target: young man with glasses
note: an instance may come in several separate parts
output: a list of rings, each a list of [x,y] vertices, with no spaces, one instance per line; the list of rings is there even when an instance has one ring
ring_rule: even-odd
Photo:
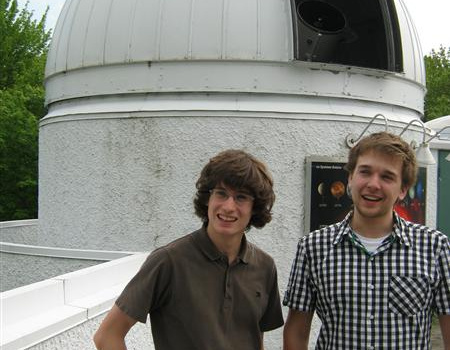
[[[417,166],[414,152],[408,144],[399,137],[390,133],[382,132],[367,136],[351,149],[346,169],[349,173],[348,186],[353,202],[353,209],[342,222],[315,231],[302,237],[299,242],[283,303],[290,308],[284,331],[284,350],[306,350],[314,310],[322,322],[316,349],[346,350],[351,349],[430,349],[430,331],[433,311],[437,313],[441,327],[445,349],[450,349],[450,242],[444,234],[428,227],[406,221],[397,215],[393,209],[396,202],[403,199],[416,180]]]
[[[134,278],[130,281],[102,323],[94,338],[97,348],[103,350],[126,349],[124,338],[136,321],[145,322],[149,313],[155,350],[183,349],[248,350],[263,349],[263,333],[282,326],[283,322],[277,282],[277,273],[273,258],[246,240],[245,233],[252,227],[261,228],[271,221],[271,211],[275,198],[272,178],[264,164],[249,154],[239,150],[229,150],[218,154],[204,167],[196,184],[197,192],[194,201],[195,212],[203,222],[202,228],[152,252]]]

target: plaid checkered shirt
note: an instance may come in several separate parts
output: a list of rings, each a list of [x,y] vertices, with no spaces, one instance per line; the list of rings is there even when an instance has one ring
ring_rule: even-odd
[[[351,212],[342,222],[312,232],[300,238],[283,302],[289,308],[300,311],[315,311],[322,322],[316,349],[338,350],[343,349],[430,349],[430,334],[432,313],[443,314],[450,314],[450,245],[448,237],[442,233],[424,226],[403,220],[394,211],[394,223],[393,232],[372,254],[361,248],[361,244],[350,227]]]

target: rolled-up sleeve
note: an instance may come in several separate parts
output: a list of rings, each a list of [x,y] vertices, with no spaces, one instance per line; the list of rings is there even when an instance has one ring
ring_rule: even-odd
[[[443,246],[443,248],[438,260],[438,269],[440,277],[440,282],[438,288],[436,292],[435,301],[435,305],[436,313],[440,315],[450,315],[450,243],[449,239],[445,239]]]
[[[308,238],[305,236],[299,240],[295,257],[293,261],[287,287],[282,304],[292,309],[300,311],[314,311],[316,298],[312,282],[310,278],[310,269],[307,251]]]

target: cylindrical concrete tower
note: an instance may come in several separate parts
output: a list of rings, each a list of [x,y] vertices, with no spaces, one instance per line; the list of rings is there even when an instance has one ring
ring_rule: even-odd
[[[227,148],[243,148],[266,162],[274,175],[277,196],[273,222],[261,231],[250,231],[251,239],[274,256],[280,271],[280,286],[284,288],[298,237],[305,233],[305,158],[314,154],[344,159],[348,150],[345,140],[349,133],[359,134],[375,114],[381,113],[388,119],[390,131],[397,132],[410,121],[422,117],[425,78],[421,51],[412,22],[401,0],[129,0],[67,0],[54,31],[46,68],[46,102],[50,111],[40,124],[40,157],[39,208],[40,244],[72,248],[138,251],[149,250],[200,227],[199,220],[194,216],[192,202],[197,176],[210,157]],[[417,130],[404,134],[419,141],[422,136]],[[377,120],[368,131],[382,130],[382,121]],[[430,178],[427,185],[435,187],[435,180]]]

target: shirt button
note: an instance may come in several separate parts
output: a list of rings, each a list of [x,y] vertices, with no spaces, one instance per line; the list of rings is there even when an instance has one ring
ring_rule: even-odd
[[[374,285],[373,284],[369,284],[368,287],[369,290],[373,290],[374,289]]]
[[[374,319],[374,315],[373,314],[369,314],[368,316],[369,320],[373,320]]]

